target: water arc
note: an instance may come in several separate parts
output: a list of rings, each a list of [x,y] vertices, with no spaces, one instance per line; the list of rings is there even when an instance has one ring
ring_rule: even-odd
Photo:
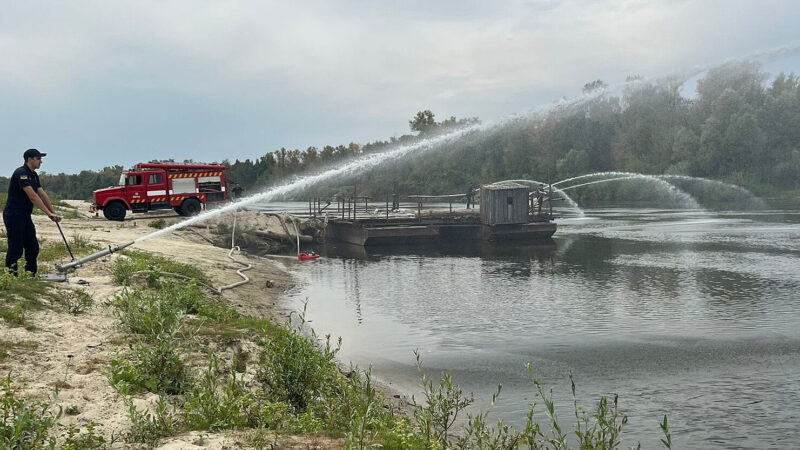
[[[727,190],[736,196],[735,202],[746,209],[750,209],[763,210],[767,209],[766,203],[760,198],[744,187],[730,183],[699,177],[695,177],[683,175],[658,175],[657,177],[669,180],[678,180],[689,183],[698,183],[706,187],[713,189],[722,189]]]
[[[563,196],[565,200],[569,205],[572,208],[576,210],[580,216],[585,215],[583,211],[577,203],[562,190],[558,188],[553,185],[553,190]],[[532,185],[547,184],[547,183],[542,182],[534,180],[520,179],[510,179],[496,182],[497,183],[512,182]]]
[[[682,205],[686,205],[690,209],[703,209],[702,207],[693,196],[672,184],[654,175],[648,175],[629,172],[600,172],[598,173],[588,174],[559,181],[559,183],[563,183],[587,178],[603,176],[613,176],[613,178],[587,182],[562,188],[564,190],[585,186],[614,181],[637,180],[652,182],[665,193],[674,198]]]
[[[581,175],[557,181],[554,185],[559,185],[576,181],[604,177],[614,177],[601,180],[591,181],[569,186],[561,189],[567,190],[577,187],[590,185],[609,181],[640,178],[658,179],[666,181],[680,191],[690,196],[695,202],[699,203],[696,195],[700,193],[707,197],[714,197],[702,203],[707,204],[715,201],[720,202],[719,198],[725,191],[733,196],[734,200],[722,200],[729,202],[734,202],[747,208],[743,209],[767,209],[767,204],[745,188],[734,184],[700,177],[695,177],[684,175],[653,175],[630,172],[612,171],[605,171]],[[702,189],[689,190],[682,186],[676,186],[673,181],[679,181],[689,184],[699,184]]]

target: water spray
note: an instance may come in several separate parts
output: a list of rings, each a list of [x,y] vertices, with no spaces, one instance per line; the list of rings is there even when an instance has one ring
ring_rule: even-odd
[[[419,142],[398,147],[386,151],[363,156],[339,167],[316,174],[298,178],[290,182],[272,188],[264,192],[250,196],[227,205],[221,208],[208,211],[163,229],[138,238],[133,241],[114,246],[109,245],[107,249],[82,258],[63,265],[56,265],[56,270],[63,274],[69,269],[111,254],[133,245],[154,237],[160,236],[238,209],[259,202],[264,202],[295,191],[304,189],[317,183],[331,179],[346,176],[361,171],[367,170],[389,161],[401,158],[410,154],[422,153],[443,144],[481,130],[485,131],[503,123],[497,122],[490,124],[477,124],[461,128],[452,132],[425,139]]]

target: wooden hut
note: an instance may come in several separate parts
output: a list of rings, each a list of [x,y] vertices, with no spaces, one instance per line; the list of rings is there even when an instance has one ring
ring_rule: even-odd
[[[480,194],[480,206],[481,224],[491,226],[513,224],[523,224],[528,222],[528,187],[517,183],[509,182],[481,186]]]

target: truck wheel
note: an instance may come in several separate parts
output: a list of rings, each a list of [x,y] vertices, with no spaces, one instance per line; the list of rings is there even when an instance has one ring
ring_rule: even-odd
[[[176,213],[182,216],[184,216],[183,215],[182,211],[181,206],[176,206],[172,208]]]
[[[184,201],[180,206],[181,212],[183,216],[192,216],[198,214],[201,210],[202,205],[200,201],[195,198],[189,198]]]
[[[103,208],[103,213],[106,219],[114,221],[123,221],[127,212],[127,208],[123,202],[117,201],[112,201]]]

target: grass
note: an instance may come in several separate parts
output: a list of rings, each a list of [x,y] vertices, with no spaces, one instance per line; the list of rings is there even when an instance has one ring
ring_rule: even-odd
[[[40,252],[38,258],[38,262],[49,262],[69,258],[69,252],[62,240],[54,241],[47,241],[40,238]],[[71,249],[75,257],[79,258],[93,253],[99,251],[102,247],[91,242],[87,236],[78,234],[74,234],[68,241]]]
[[[5,270],[0,270],[0,318],[10,326],[22,326],[32,329],[32,325],[27,322],[28,312],[42,309],[41,298],[55,299],[57,294],[45,282],[34,279],[26,271],[20,271],[19,277],[15,277]]]
[[[114,283],[125,286],[130,286],[134,276],[138,273],[149,271],[151,272],[170,273],[181,275],[205,283],[209,282],[207,278],[201,270],[192,265],[175,262],[165,258],[148,253],[139,251],[126,250],[122,252],[125,258],[118,258],[112,268],[112,275]]]
[[[30,274],[23,270],[19,271],[19,276],[15,277],[5,270],[0,270],[0,318],[10,326],[24,326],[32,331],[33,325],[28,322],[28,313],[43,309],[43,300],[48,300],[71,314],[80,314],[86,311],[93,305],[94,301],[88,291],[82,289],[74,290],[58,290],[54,288],[53,284],[33,278]]]
[[[166,222],[163,218],[159,218],[150,222],[148,225],[149,227],[157,229],[162,229],[166,226]]]
[[[75,219],[79,218],[78,208],[62,200],[58,199],[54,197],[51,197],[51,203],[56,212],[64,218],[67,219]],[[34,207],[33,214],[38,215],[44,215],[44,212],[39,209]]]
[[[58,300],[61,307],[68,313],[75,315],[84,313],[94,305],[94,300],[90,293],[84,289],[76,289],[72,290],[69,290],[62,293]]]

